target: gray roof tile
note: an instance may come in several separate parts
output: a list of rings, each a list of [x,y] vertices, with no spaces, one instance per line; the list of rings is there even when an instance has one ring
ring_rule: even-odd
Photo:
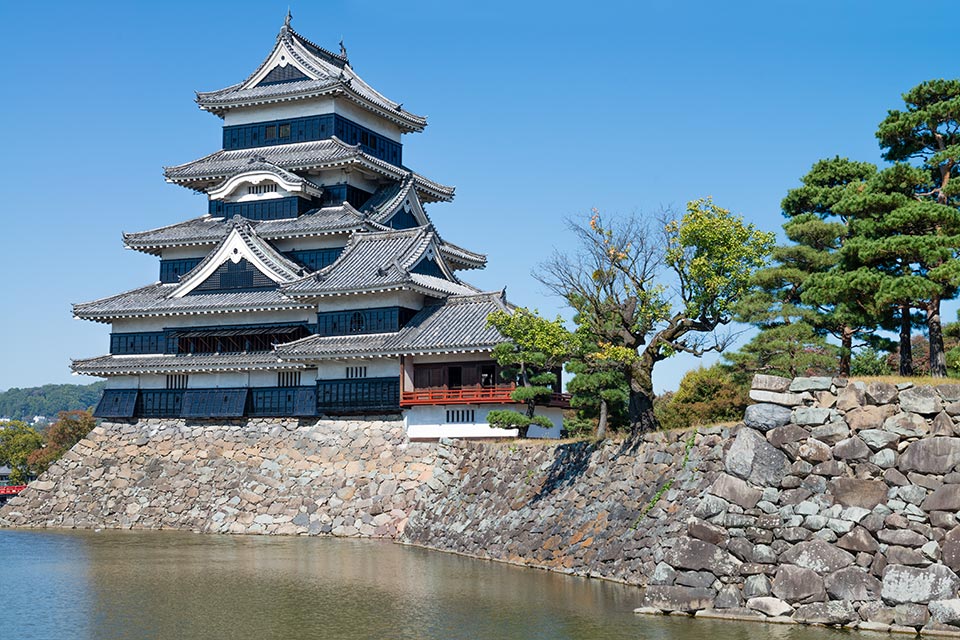
[[[114,318],[160,315],[173,315],[212,312],[242,312],[260,310],[300,309],[314,309],[315,305],[306,304],[286,297],[277,289],[196,294],[175,298],[168,297],[180,285],[155,283],[150,285],[98,300],[73,305],[73,312],[76,317],[109,323]]]
[[[318,272],[283,287],[283,292],[290,296],[307,297],[387,290],[402,288],[417,288],[443,294],[474,294],[476,290],[457,281],[411,273],[410,269],[421,259],[430,245],[436,243],[437,237],[431,226],[424,226],[406,230],[360,233],[355,233],[336,261]]]
[[[352,336],[310,336],[297,341],[278,346],[275,351],[281,359],[299,361],[341,357],[392,356],[407,354],[479,350],[489,350],[505,340],[496,329],[487,325],[487,316],[495,310],[508,310],[513,307],[503,299],[501,292],[460,296],[450,296],[441,303],[423,307],[400,332]]]
[[[283,369],[292,367],[283,364],[273,352],[260,353],[214,354],[153,354],[128,356],[106,355],[88,359],[73,360],[70,369],[79,374],[100,376],[119,375],[128,375],[146,372],[162,373],[167,372],[206,372],[260,369]],[[293,368],[302,368],[294,364]]]
[[[164,168],[165,176],[169,181],[182,184],[199,190],[203,190],[237,173],[245,171],[251,160],[262,161],[289,171],[332,168],[358,165],[392,180],[402,180],[412,173],[404,168],[393,165],[363,152],[359,145],[349,145],[333,137],[328,139],[280,145],[232,150],[220,150],[192,162]],[[426,201],[452,201],[455,189],[427,179],[414,172],[413,176],[418,190]]]
[[[426,125],[426,118],[404,110],[401,104],[388,99],[370,86],[352,69],[346,56],[335,54],[311,42],[285,24],[279,33],[275,47],[283,47],[308,74],[308,79],[272,84],[252,85],[253,79],[263,70],[273,54],[273,50],[245,81],[216,91],[198,92],[197,101],[202,108],[220,115],[233,107],[308,98],[333,94],[340,95],[369,110],[394,122],[406,131],[421,131]]]

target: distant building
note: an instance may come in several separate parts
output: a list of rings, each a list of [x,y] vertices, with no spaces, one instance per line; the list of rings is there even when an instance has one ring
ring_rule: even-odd
[[[94,415],[114,419],[168,417],[197,418],[282,417],[403,412],[410,438],[503,436],[512,432],[491,429],[485,422],[488,410],[509,407],[513,382],[504,380],[490,350],[504,339],[485,322],[490,311],[512,308],[501,292],[482,292],[460,278],[458,272],[485,267],[486,256],[445,241],[427,215],[425,204],[452,201],[455,190],[408,170],[403,163],[402,134],[423,131],[427,121],[372,89],[351,67],[345,49],[333,54],[292,30],[288,16],[268,57],[246,80],[225,89],[197,94],[199,107],[223,119],[223,149],[197,160],[164,169],[167,181],[207,195],[207,214],[170,226],[124,235],[125,247],[159,257],[159,280],[142,288],[74,306],[75,317],[111,324],[110,354],[72,362],[74,372],[107,378],[107,388]],[[530,428],[533,436],[559,436],[564,398],[557,393],[553,406],[541,410],[555,423],[553,429]]]

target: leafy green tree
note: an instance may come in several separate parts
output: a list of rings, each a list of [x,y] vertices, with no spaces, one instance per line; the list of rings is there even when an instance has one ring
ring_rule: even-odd
[[[811,325],[818,333],[831,335],[840,343],[838,371],[842,375],[849,375],[855,340],[873,332],[877,325],[878,310],[874,295],[876,278],[864,277],[864,273],[856,270],[858,265],[843,260],[843,246],[851,234],[851,222],[841,204],[877,173],[873,164],[836,157],[818,161],[802,179],[802,186],[789,191],[782,203],[783,212],[789,219],[784,225],[785,235],[796,244],[776,248],[774,255],[773,275],[789,286],[784,303],[796,305],[801,320]]]
[[[710,351],[720,351],[728,345],[731,338],[716,331],[733,320],[733,306],[751,289],[751,275],[764,264],[774,243],[774,234],[759,231],[708,198],[692,201],[681,218],[663,221],[664,234],[655,233],[635,216],[606,226],[595,210],[588,226],[570,224],[580,243],[580,250],[572,254],[557,252],[534,275],[553,292],[565,298],[576,313],[578,325],[599,338],[596,359],[619,362],[628,373],[630,388],[629,415],[631,430],[634,434],[658,427],[653,408],[653,370],[657,363],[682,351],[698,356]],[[669,295],[667,284],[676,285],[676,295]],[[671,279],[661,277],[669,271]]]
[[[0,463],[11,468],[10,481],[15,484],[21,484],[27,482],[31,475],[28,459],[33,452],[39,450],[43,444],[43,437],[35,429],[20,421],[11,421],[0,424]]]
[[[503,369],[503,375],[510,379],[519,380],[519,384],[510,396],[514,401],[526,405],[525,413],[508,410],[489,411],[487,420],[491,426],[503,428],[517,428],[519,437],[526,437],[528,428],[532,423],[549,429],[553,424],[544,416],[535,415],[536,405],[549,398],[554,392],[553,385],[559,382],[554,370],[562,366],[570,351],[572,338],[559,316],[551,322],[524,308],[516,308],[513,312],[495,311],[488,316],[488,324],[498,330],[508,340],[496,346],[492,354]]]
[[[749,403],[749,384],[738,383],[724,365],[717,364],[707,368],[701,367],[687,372],[682,379],[677,391],[670,395],[667,402],[658,404],[658,420],[663,428],[683,428],[739,420]]]
[[[908,304],[925,312],[930,354],[930,374],[938,378],[947,375],[940,310],[942,301],[954,298],[960,285],[960,261],[956,260],[960,242],[960,210],[953,206],[943,205],[929,199],[917,200],[916,192],[925,171],[900,163],[880,172],[865,191],[866,196],[850,202],[861,208],[854,224],[855,234],[846,244],[845,251],[856,264],[865,264],[877,277],[876,295],[879,302],[901,306],[901,348],[912,342],[905,335],[912,323],[912,319],[903,307]]]
[[[856,354],[852,360],[851,371],[851,375],[856,376],[882,376],[892,374],[894,369],[889,362],[889,355],[872,347],[867,347]]]
[[[908,185],[912,202],[904,204],[893,213],[876,222],[875,237],[886,234],[888,239],[883,248],[899,257],[904,271],[898,283],[899,290],[909,290],[920,303],[925,314],[930,346],[930,374],[936,377],[946,376],[946,361],[941,322],[940,302],[955,296],[960,283],[960,265],[957,260],[957,252],[960,247],[960,183],[960,79],[924,81],[903,95],[905,110],[890,110],[876,133],[887,161],[918,163],[917,171],[912,173],[902,166],[889,170],[895,180],[910,175]]]
[[[45,432],[45,441],[42,447],[32,452],[27,458],[27,463],[32,475],[39,475],[45,471],[77,443],[88,435],[91,430],[96,426],[96,420],[89,411],[67,411],[59,414],[56,422]]]
[[[577,410],[579,420],[596,420],[595,436],[599,439],[605,438],[609,424],[615,428],[626,425],[628,420],[629,384],[621,362],[597,359],[594,355],[599,352],[599,347],[594,343],[588,343],[567,365],[567,371],[576,375],[567,385],[567,391],[572,394],[571,406]]]
[[[837,347],[829,343],[809,325],[803,322],[789,322],[764,328],[746,344],[736,351],[723,356],[729,363],[738,382],[747,383],[757,373],[790,377],[814,375],[831,375],[837,372]]]

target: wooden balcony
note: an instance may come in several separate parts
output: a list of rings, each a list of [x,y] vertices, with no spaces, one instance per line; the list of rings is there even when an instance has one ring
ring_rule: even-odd
[[[515,386],[501,386],[499,387],[468,387],[456,389],[422,389],[402,392],[400,403],[402,407],[422,405],[479,404],[508,404],[513,403],[511,396]],[[553,407],[570,408],[570,394],[554,393],[546,405]]]

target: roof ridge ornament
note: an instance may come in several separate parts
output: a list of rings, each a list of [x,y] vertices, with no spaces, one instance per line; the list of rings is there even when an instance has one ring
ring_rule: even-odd
[[[284,20],[284,28],[289,29],[291,28],[292,14],[292,13],[290,8],[288,4],[288,11]]]
[[[342,36],[339,42],[340,54],[349,64],[347,50],[344,43],[344,39]]]

